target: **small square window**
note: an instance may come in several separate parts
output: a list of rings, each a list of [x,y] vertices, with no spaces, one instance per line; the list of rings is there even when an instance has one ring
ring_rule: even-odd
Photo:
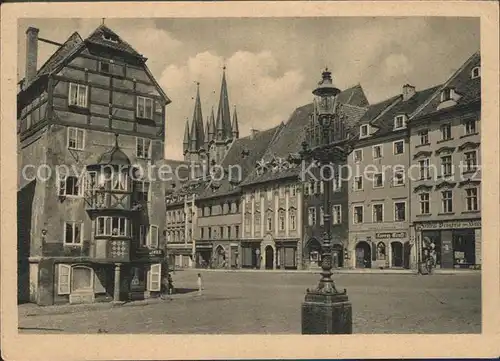
[[[354,162],[359,162],[363,160],[363,153],[362,149],[356,149],[358,150],[354,150],[353,154],[354,160]]]
[[[367,137],[369,134],[369,125],[367,124],[363,125],[361,125],[360,128],[360,137]]]
[[[419,135],[420,145],[425,145],[429,144],[429,133],[427,129],[426,129],[424,130],[423,130],[418,133]]]
[[[445,124],[443,125],[442,125],[440,129],[441,129],[441,140],[449,140],[452,138],[451,135],[451,124]]]
[[[373,183],[373,188],[382,188],[384,184],[383,179],[383,174],[381,173],[376,173],[378,174],[374,174]]]
[[[373,159],[377,159],[382,158],[382,146],[380,145],[376,145],[378,146],[373,146],[372,151],[373,149]]]
[[[394,130],[396,130],[406,128],[406,116],[404,115],[399,115],[394,118]]]
[[[402,140],[398,141],[396,141],[393,143],[394,149],[394,155],[399,155],[404,153],[404,141]]]
[[[450,100],[454,99],[453,98],[454,93],[453,89],[449,88],[447,88],[443,90],[441,94],[441,101],[444,102]]]
[[[105,62],[101,62],[99,63],[100,65],[100,71],[104,73],[110,73],[110,64]]]

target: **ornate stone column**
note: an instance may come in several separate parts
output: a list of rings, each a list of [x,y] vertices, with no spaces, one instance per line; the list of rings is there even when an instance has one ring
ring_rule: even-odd
[[[114,291],[113,302],[119,302],[120,300],[120,283],[121,285],[120,278],[121,265],[120,263],[116,263],[115,266],[114,286]]]

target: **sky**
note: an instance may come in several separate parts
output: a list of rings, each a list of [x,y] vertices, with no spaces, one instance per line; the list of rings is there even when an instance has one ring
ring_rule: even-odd
[[[423,17],[398,18],[388,17],[324,17],[319,18],[202,18],[106,19],[104,23],[147,58],[147,65],[172,102],[167,106],[166,145],[165,157],[171,159],[182,159],[182,140],[186,119],[192,119],[196,87],[196,82],[200,82],[200,93],[204,119],[208,117],[212,108],[217,111],[223,65],[225,65],[231,111],[236,105],[241,136],[249,135],[251,129],[266,129],[286,121],[296,108],[311,102],[313,89],[321,77],[321,71],[327,66],[332,72],[334,83],[341,90],[360,83],[371,105],[401,93],[403,84],[410,83],[420,90],[442,83],[471,55],[480,48],[479,18]],[[102,19],[21,19],[18,24],[18,79],[24,78],[25,58],[25,31],[30,25],[39,28],[41,37],[62,43],[76,30],[84,39],[102,23]],[[52,45],[39,42],[39,68],[57,48]]]

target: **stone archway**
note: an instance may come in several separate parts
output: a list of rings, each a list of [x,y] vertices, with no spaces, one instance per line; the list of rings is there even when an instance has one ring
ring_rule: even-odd
[[[356,259],[355,260],[355,264],[356,268],[371,268],[371,249],[370,245],[366,242],[365,241],[361,241],[357,243],[355,250]]]
[[[311,238],[307,243],[305,249],[304,255],[306,266],[309,268],[316,268],[320,266],[321,262],[321,244],[317,239],[313,238]]]
[[[223,246],[220,245],[216,247],[215,254],[215,268],[224,268],[225,266],[226,260],[226,256],[225,251]]]

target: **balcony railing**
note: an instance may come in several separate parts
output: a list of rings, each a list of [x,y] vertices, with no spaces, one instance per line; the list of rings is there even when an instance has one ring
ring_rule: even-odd
[[[134,201],[132,201],[132,194],[128,193],[108,191],[109,190],[93,190],[86,192],[85,196],[86,204],[86,209],[90,211],[109,210],[139,211],[144,208],[143,203]]]

